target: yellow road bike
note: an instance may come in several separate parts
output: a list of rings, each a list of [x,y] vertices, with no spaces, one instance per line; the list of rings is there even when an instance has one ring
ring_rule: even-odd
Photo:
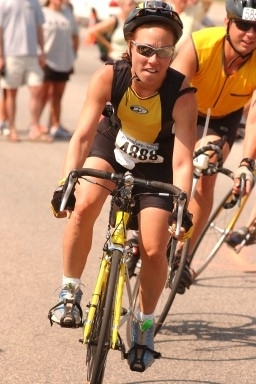
[[[73,170],[68,177],[60,210],[64,210],[69,197],[80,178],[100,185],[99,181],[94,178],[112,180],[116,185],[114,191],[109,191],[112,195],[108,226],[96,284],[90,301],[88,305],[84,322],[82,343],[87,347],[86,361],[87,367],[87,383],[96,384],[101,384],[103,381],[109,349],[121,351],[122,359],[126,357],[125,341],[120,336],[119,329],[128,319],[133,317],[135,309],[131,284],[128,274],[127,265],[127,250],[125,246],[127,231],[136,199],[139,195],[133,195],[132,190],[134,186],[146,187],[151,194],[162,196],[172,199],[177,210],[177,223],[176,236],[179,236],[183,215],[187,203],[186,194],[176,187],[170,184],[133,177],[132,173],[128,172],[124,174],[114,173],[85,168],[78,170]],[[171,248],[171,252],[175,253],[176,240],[174,238]],[[126,290],[127,297],[124,304],[123,296]],[[178,268],[182,269],[182,262]],[[118,207],[116,213],[114,207]],[[115,212],[114,224],[112,224]],[[158,316],[155,323],[158,324]]]

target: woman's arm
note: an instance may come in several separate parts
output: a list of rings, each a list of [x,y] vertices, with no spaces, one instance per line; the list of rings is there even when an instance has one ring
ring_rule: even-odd
[[[110,101],[113,76],[113,67],[109,65],[101,68],[93,75],[89,83],[86,98],[82,108],[76,129],[69,143],[68,150],[64,164],[63,173],[62,177],[66,177],[72,169],[82,167],[92,145],[99,121],[100,117],[105,106],[106,102]]]
[[[175,123],[175,139],[173,157],[173,183],[186,192],[189,200],[191,191],[193,174],[193,153],[196,142],[196,133],[197,111],[197,104],[195,95],[193,91],[186,93],[179,97],[176,102],[173,111],[173,116]],[[189,82],[185,78],[182,88],[189,87]]]

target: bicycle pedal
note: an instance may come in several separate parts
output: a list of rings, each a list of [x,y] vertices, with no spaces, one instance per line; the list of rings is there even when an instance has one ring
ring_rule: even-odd
[[[125,345],[121,337],[120,338],[120,334],[118,334],[118,342],[115,346],[115,350],[117,350],[121,352],[121,358],[124,359],[125,359],[126,351]]]

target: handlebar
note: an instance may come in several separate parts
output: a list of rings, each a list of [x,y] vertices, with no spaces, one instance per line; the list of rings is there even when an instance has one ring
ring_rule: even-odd
[[[234,194],[229,202],[224,203],[223,207],[226,209],[229,209],[235,206],[237,203],[240,208],[241,202],[241,200],[244,194],[244,192],[246,184],[246,175],[243,173],[241,176],[240,193],[238,194]]]
[[[205,161],[203,165],[204,166],[199,166],[199,169],[201,169],[203,174],[209,175],[212,174],[217,173],[219,169],[223,168],[223,160],[222,151],[220,147],[219,146],[212,143],[210,143],[194,151],[193,159],[195,160],[199,158],[200,158],[200,155],[203,155],[207,156],[207,161],[208,159],[207,165]],[[217,155],[217,159],[216,163],[217,164],[209,163],[209,160],[210,156],[205,153],[209,151],[213,151],[212,152]],[[194,160],[194,164],[195,168],[197,168],[197,164]],[[209,164],[210,164],[213,166],[209,168]]]
[[[100,170],[93,169],[89,168],[82,168],[78,170],[76,169],[71,171],[66,181],[65,185],[63,189],[64,193],[60,207],[60,211],[64,211],[68,200],[79,178],[89,176],[112,181],[118,183],[122,182],[125,185],[129,185],[133,186],[135,185],[144,187],[158,191],[160,195],[164,196],[169,194],[177,197],[177,205],[178,209],[177,216],[176,236],[179,236],[182,223],[183,216],[184,210],[187,204],[187,197],[186,193],[179,188],[171,184],[162,182],[134,177],[129,171],[124,174],[118,173],[112,173]]]
[[[201,175],[205,175],[210,176],[215,174],[218,172],[222,172],[223,168],[223,159],[221,147],[213,143],[209,143],[202,147],[195,150],[193,156],[193,163],[194,167],[193,178],[193,182],[191,194],[191,198],[193,198],[195,193],[197,184],[199,179]],[[217,159],[216,163],[210,163],[210,159],[213,155],[217,155]],[[211,156],[206,152],[212,152]]]
[[[208,143],[208,144],[194,151],[193,159],[194,168],[195,166],[194,173],[193,184],[192,189],[191,198],[194,196],[196,188],[197,183],[201,175],[210,176],[219,173],[221,173],[233,179],[234,179],[234,175],[232,171],[228,169],[223,167],[223,160],[222,151],[221,147],[213,143]],[[245,179],[242,174],[241,181],[241,189],[239,194],[235,194],[230,201],[224,204],[224,208],[227,209],[234,207],[238,203],[239,206],[241,203],[241,199],[244,193],[245,183]],[[211,155],[206,152],[213,152],[211,156],[216,155],[217,157],[216,163],[211,163],[210,160]]]

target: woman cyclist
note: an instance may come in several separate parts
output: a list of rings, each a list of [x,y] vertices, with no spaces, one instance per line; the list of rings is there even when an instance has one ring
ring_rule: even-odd
[[[84,166],[111,172],[124,172],[130,168],[135,176],[172,183],[190,195],[193,169],[192,158],[195,141],[195,133],[197,110],[194,92],[185,76],[169,67],[176,43],[182,35],[182,24],[178,15],[170,6],[159,1],[150,1],[139,4],[129,15],[124,23],[124,36],[127,43],[127,51],[123,56],[123,60],[102,67],[93,76],[89,84],[87,96],[83,107],[78,125],[70,142],[61,177],[66,178],[72,169]],[[168,219],[174,203],[164,197],[147,196],[137,202],[137,207],[139,226],[139,243],[142,262],[140,296],[140,306],[133,323],[132,347],[128,354],[128,362],[132,370],[142,372],[154,362],[156,355],[154,351],[154,310],[165,283],[167,271],[167,262],[165,251],[168,241]],[[68,221],[64,232],[63,249],[63,285],[59,298],[59,303],[50,310],[49,318],[63,327],[76,327],[82,324],[80,305],[81,295],[81,276],[91,247],[93,226],[109,193],[114,187],[113,182],[100,180],[100,184],[106,188],[81,180],[75,191],[76,202],[73,213]],[[105,105],[109,100],[114,106],[115,116],[106,117],[97,125]],[[59,212],[59,200],[55,192],[52,202],[54,213],[57,217],[66,216],[66,212]],[[154,153],[153,158],[149,155],[135,157],[128,154],[136,139],[137,153]]]

